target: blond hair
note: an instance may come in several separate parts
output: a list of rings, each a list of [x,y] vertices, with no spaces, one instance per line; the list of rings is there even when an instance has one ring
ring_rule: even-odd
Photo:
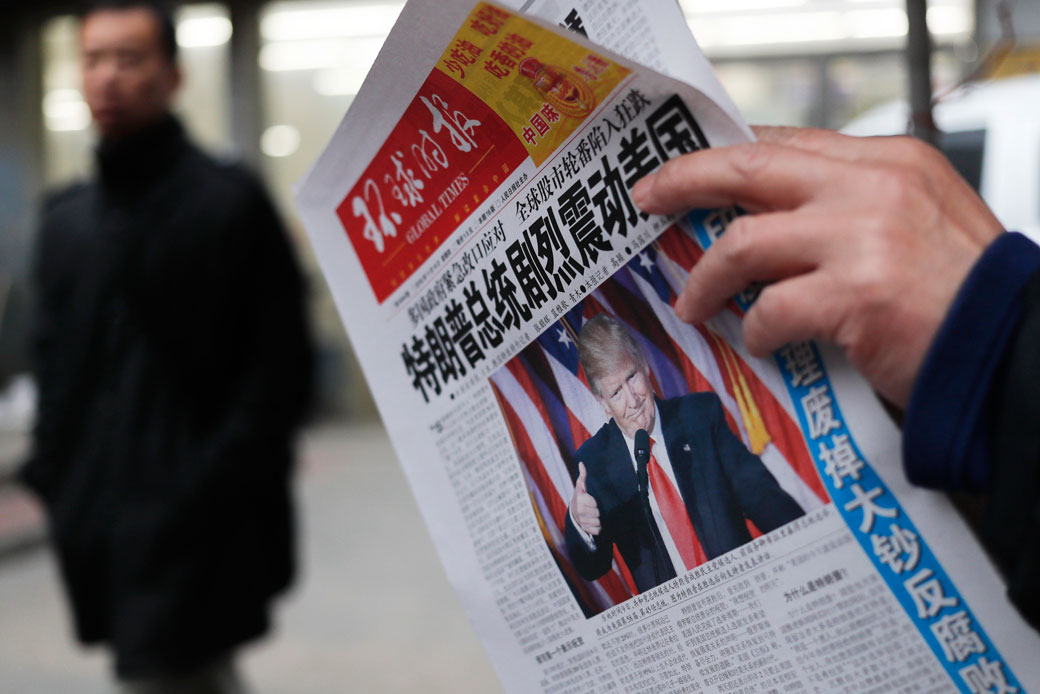
[[[614,370],[623,357],[629,356],[640,370],[647,370],[646,358],[638,344],[621,322],[607,313],[600,313],[585,323],[578,336],[577,341],[580,362],[584,369],[592,391],[596,397],[600,397],[599,379]]]

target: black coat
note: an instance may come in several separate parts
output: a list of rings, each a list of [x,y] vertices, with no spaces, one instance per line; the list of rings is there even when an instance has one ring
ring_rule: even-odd
[[[98,180],[61,192],[46,203],[37,244],[35,276],[38,304],[35,347],[40,398],[33,453],[21,477],[43,500],[80,640],[111,643],[121,675],[144,674],[196,666],[266,631],[269,599],[292,582],[293,534],[289,489],[293,439],[311,394],[312,352],[304,316],[302,279],[285,232],[262,186],[241,167],[217,163],[190,144],[173,118],[129,140],[98,148]]]

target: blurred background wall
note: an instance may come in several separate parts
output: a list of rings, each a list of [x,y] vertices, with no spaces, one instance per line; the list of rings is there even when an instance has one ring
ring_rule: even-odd
[[[321,347],[322,408],[327,414],[365,418],[374,415],[373,405],[292,205],[291,188],[326,143],[351,102],[403,3],[378,0],[230,0],[180,4],[178,34],[186,80],[177,108],[195,138],[215,153],[247,160],[262,173],[290,225],[311,276],[313,316]],[[680,0],[690,26],[716,67],[720,78],[750,122],[838,127],[871,106],[907,95],[905,0]],[[26,280],[37,206],[42,193],[90,172],[94,135],[79,89],[75,3],[58,0],[6,3],[0,27],[0,273],[0,391],[13,375],[25,370]],[[1040,2],[995,0],[929,0],[928,23],[934,40],[933,83],[938,91],[955,84],[976,68],[981,55],[1008,35],[999,11],[1013,9],[1020,70],[1036,69],[1032,47],[1040,43]]]

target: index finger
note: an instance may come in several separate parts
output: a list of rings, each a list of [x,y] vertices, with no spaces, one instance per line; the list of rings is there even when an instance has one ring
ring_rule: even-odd
[[[833,175],[828,169],[838,162],[814,152],[765,142],[757,142],[697,151],[668,161],[656,172],[639,181],[631,191],[632,199],[643,211],[656,214],[673,214],[696,208],[711,208],[738,205],[750,211],[794,209],[810,199]]]
[[[874,138],[865,138],[845,135],[832,130],[783,126],[751,126],[759,142],[785,146],[853,161],[857,161],[866,156],[870,156],[875,149]]]
[[[943,158],[937,149],[914,138],[904,135],[857,136],[824,129],[781,126],[751,126],[759,142],[787,147],[851,163],[880,164],[891,166],[918,166],[930,159]]]

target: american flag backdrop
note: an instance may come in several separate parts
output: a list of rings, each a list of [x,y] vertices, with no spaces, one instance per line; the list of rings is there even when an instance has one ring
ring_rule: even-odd
[[[752,358],[743,350],[740,334],[740,309],[734,304],[704,325],[691,326],[677,319],[672,308],[690,270],[702,252],[691,231],[678,225],[669,229],[493,375],[490,380],[520,459],[535,514],[547,544],[585,615],[590,617],[636,594],[635,586],[621,557],[615,552],[614,571],[594,582],[583,581],[570,563],[564,540],[564,525],[577,474],[576,450],[608,420],[603,409],[590,390],[578,357],[576,338],[585,320],[605,311],[622,321],[641,345],[649,364],[656,395],[665,399],[700,391],[713,391],[721,398],[729,425],[751,451],[758,455],[780,484],[808,513],[828,501],[794,414],[794,408],[773,362]]]

